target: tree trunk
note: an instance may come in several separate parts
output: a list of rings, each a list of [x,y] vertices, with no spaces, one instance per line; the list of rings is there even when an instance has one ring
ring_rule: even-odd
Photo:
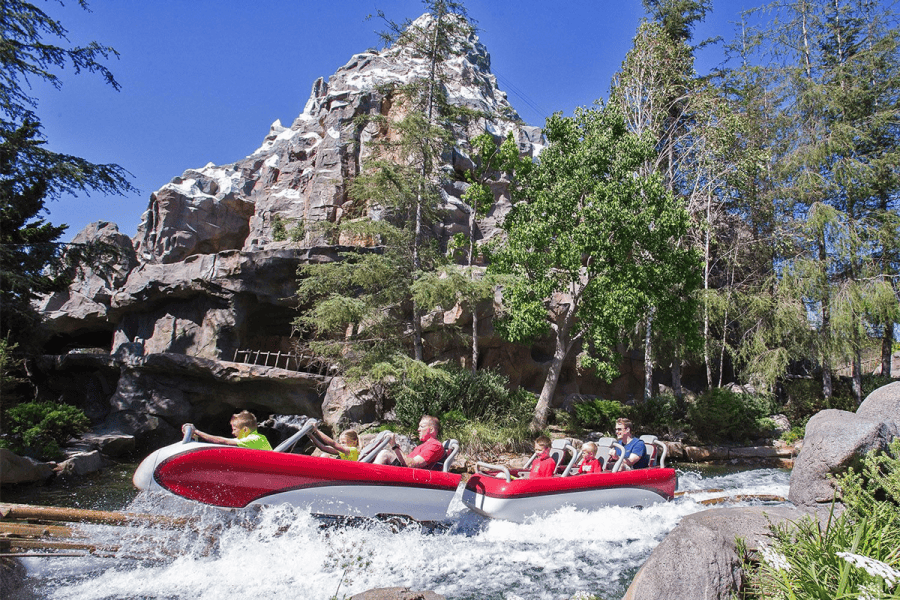
[[[566,356],[565,346],[557,335],[556,349],[536,407],[534,417],[531,423],[531,428],[532,432],[537,433],[546,428],[549,416],[550,407],[561,372],[564,360]]]
[[[854,354],[852,362],[852,390],[858,406],[862,402],[862,375],[861,371],[862,369],[861,356],[858,348],[854,350]]]
[[[555,329],[555,346],[554,355],[540,395],[530,427],[533,433],[541,432],[547,425],[550,407],[561,372],[564,361],[572,346],[569,334],[577,311],[574,301],[569,307],[564,317]]]
[[[894,340],[893,323],[885,323],[884,328],[884,332],[882,337],[881,360],[881,375],[884,377],[892,377],[892,351]]]
[[[653,383],[652,337],[652,328],[655,308],[651,307],[647,317],[645,336],[644,371],[645,376],[643,401],[647,401],[652,397]]]
[[[477,373],[479,353],[478,336],[478,325],[477,302],[472,301],[472,344],[471,348],[472,354],[472,370],[473,374]],[[476,206],[472,205],[469,216],[469,240],[468,263],[469,271],[473,281],[475,277],[473,267],[474,261],[475,239],[474,241],[475,231]]]
[[[673,359],[671,372],[672,376],[672,382],[673,392],[677,400],[681,400],[683,396],[683,391],[681,378],[682,370],[682,362],[680,354],[680,347],[677,343],[673,352]]]

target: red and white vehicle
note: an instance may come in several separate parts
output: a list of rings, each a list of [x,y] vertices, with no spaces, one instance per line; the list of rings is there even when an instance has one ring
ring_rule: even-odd
[[[383,435],[363,450],[358,462],[290,453],[294,445],[311,430],[314,419],[309,419],[303,428],[272,451],[250,449],[191,441],[192,431],[186,433],[184,440],[153,452],[139,465],[132,480],[139,490],[164,492],[212,506],[235,509],[256,505],[288,504],[308,508],[315,515],[345,517],[408,517],[423,522],[446,521],[451,502],[464,481],[461,475],[448,472],[459,447],[454,439],[444,443],[447,453],[442,465],[433,470],[370,464],[379,451],[387,445],[389,438]],[[462,491],[462,500],[469,509],[491,518],[521,521],[531,515],[548,513],[568,504],[588,511],[604,506],[644,506],[673,499],[677,481],[674,469],[664,468],[665,445],[652,446],[660,466],[630,471],[620,471],[621,459],[609,472],[570,476],[581,453],[564,440],[564,447],[553,447],[554,452],[570,451],[572,458],[554,477],[527,479],[528,465],[522,470],[480,463]]]

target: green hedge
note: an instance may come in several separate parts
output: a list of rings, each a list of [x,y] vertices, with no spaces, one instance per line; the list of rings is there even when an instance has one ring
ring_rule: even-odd
[[[70,405],[50,402],[25,402],[7,409],[4,416],[4,432],[0,441],[0,445],[20,454],[31,456],[40,460],[55,460],[61,456],[60,446],[72,437],[88,430],[90,423],[82,410]]]

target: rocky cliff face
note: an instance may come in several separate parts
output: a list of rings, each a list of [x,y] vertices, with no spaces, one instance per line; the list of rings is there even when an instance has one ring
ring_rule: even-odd
[[[250,362],[280,370],[316,371],[316,377],[282,380],[268,386],[257,383],[264,375],[254,374],[254,393],[241,404],[257,412],[285,410],[284,390],[292,384],[303,389],[288,406],[314,413],[322,409],[311,397],[323,398],[331,377],[318,365],[280,356],[291,352],[292,321],[297,309],[293,300],[297,267],[304,263],[336,260],[342,250],[313,234],[315,222],[339,222],[348,214],[368,214],[370,209],[347,195],[348,182],[364,170],[375,140],[384,132],[358,118],[364,115],[402,118],[384,84],[401,84],[427,75],[427,61],[405,46],[356,54],[330,78],[316,80],[304,111],[288,128],[275,121],[259,148],[235,163],[188,170],[152,194],[135,239],[129,240],[112,224],[96,223],[78,235],[118,246],[122,259],[99,270],[88,271],[65,292],[45,299],[39,307],[46,319],[44,333],[50,355],[90,346],[100,353],[80,353],[78,377],[83,377],[91,356],[97,356],[98,385],[81,388],[81,404],[109,407],[102,417],[108,428],[123,430],[140,415],[133,432],[157,431],[163,422],[177,430],[178,421],[208,415],[216,393],[237,405],[234,394],[221,391],[231,380],[214,377],[223,362]],[[474,35],[467,50],[447,64],[451,76],[447,88],[451,101],[497,116],[471,123],[471,131],[457,130],[458,144],[445,158],[444,171],[450,175],[443,187],[444,215],[430,232],[441,244],[467,227],[468,213],[460,198],[466,187],[461,175],[471,164],[464,139],[487,130],[501,138],[512,132],[524,156],[536,157],[543,141],[539,128],[523,125],[490,71],[490,56]],[[539,391],[552,350],[507,345],[495,335],[490,322],[491,306],[484,306],[479,337],[485,364],[506,370],[514,384]],[[560,398],[583,392],[623,398],[641,393],[641,369],[625,364],[625,376],[610,387],[578,375],[572,364],[560,379]],[[431,360],[465,360],[465,343],[454,345],[437,332],[445,323],[468,327],[472,318],[457,308],[430,316],[426,333]],[[71,376],[65,361],[43,361],[38,374],[40,394],[50,397],[77,393],[60,382]],[[477,239],[490,239],[510,206],[505,183],[495,184],[495,202],[488,216],[478,221]],[[177,370],[166,374],[157,355],[180,356]],[[216,381],[213,395],[201,391],[203,378]],[[288,242],[278,230],[302,232]],[[110,381],[110,369],[120,372],[117,381]]]

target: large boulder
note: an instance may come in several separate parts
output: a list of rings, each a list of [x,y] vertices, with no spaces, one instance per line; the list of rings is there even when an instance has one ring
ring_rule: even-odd
[[[846,471],[849,467],[857,465],[868,451],[886,448],[893,437],[891,426],[881,420],[866,418],[854,413],[829,408],[814,415],[807,424],[802,448],[796,459],[791,475],[789,500],[798,506],[812,508],[819,504],[832,502],[835,492],[833,482],[829,477]]]
[[[891,429],[892,435],[896,437],[900,436],[900,380],[879,388],[870,393],[858,408],[856,414],[861,417],[886,422]]]
[[[623,600],[730,600],[742,586],[742,559],[736,548],[736,538],[745,540],[749,549],[754,549],[769,538],[769,525],[787,520],[795,521],[804,514],[791,506],[714,509],[693,514],[684,518],[653,551],[630,585]]]
[[[335,431],[343,429],[352,423],[370,423],[380,418],[381,406],[375,395],[367,388],[348,383],[343,377],[334,377],[329,385],[322,403],[323,422]]]
[[[0,484],[34,483],[44,481],[53,475],[53,465],[36,461],[30,458],[20,456],[5,448],[0,448]]]

